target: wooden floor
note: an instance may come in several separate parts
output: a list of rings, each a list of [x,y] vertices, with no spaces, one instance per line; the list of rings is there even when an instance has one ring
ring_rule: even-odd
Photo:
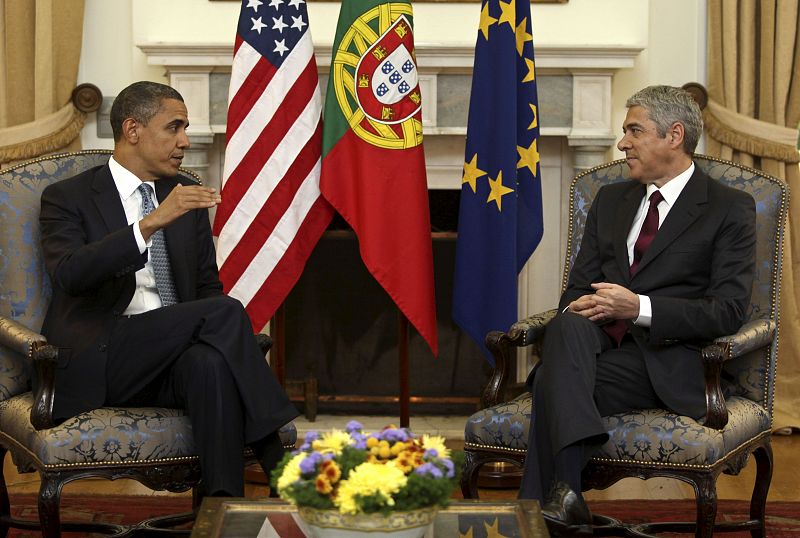
[[[773,436],[774,470],[769,496],[769,501],[800,501],[800,435]],[[586,492],[586,498],[590,500],[611,499],[643,499],[647,500],[695,498],[691,487],[678,481],[666,479],[652,479],[647,481],[631,478],[619,482],[607,490]],[[165,492],[154,492],[131,480],[110,481],[99,479],[74,482],[66,485],[63,494],[78,493],[129,495],[176,495]],[[752,491],[755,464],[752,460],[739,476],[721,475],[717,486],[718,498],[749,500]],[[7,457],[4,468],[10,494],[26,492],[34,493],[38,491],[39,483],[36,473],[18,474]],[[480,493],[483,498],[512,498],[516,495],[514,490],[487,490]],[[245,494],[250,497],[264,496],[268,493],[265,487],[249,484]],[[459,440],[448,443],[454,448],[459,448]],[[179,495],[191,495],[187,492]]]

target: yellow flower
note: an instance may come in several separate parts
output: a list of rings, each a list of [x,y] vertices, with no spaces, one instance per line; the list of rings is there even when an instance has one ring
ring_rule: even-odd
[[[333,501],[339,508],[340,512],[354,514],[359,511],[355,498],[357,496],[378,495],[387,506],[394,506],[394,500],[391,496],[407,484],[407,479],[403,472],[395,466],[370,463],[362,463],[352,470],[347,479],[340,482],[337,498]]]
[[[323,453],[332,453],[338,456],[341,454],[343,448],[351,444],[351,438],[348,432],[334,429],[332,431],[324,433],[320,439],[313,441],[312,446],[313,450]]]
[[[422,447],[426,450],[433,449],[437,451],[438,457],[443,458],[450,458],[450,450],[445,445],[445,439],[441,436],[431,436],[426,434],[422,436]]]
[[[366,444],[367,448],[372,449],[373,447],[377,447],[379,443],[378,439],[374,437],[368,437],[366,441]]]
[[[295,482],[301,479],[300,462],[306,457],[306,453],[300,453],[290,460],[287,464],[278,480],[277,485],[279,492],[285,489]]]
[[[395,466],[399,469],[405,474],[409,473],[414,469],[413,460],[413,456],[405,452],[397,456],[397,458],[393,460]]]

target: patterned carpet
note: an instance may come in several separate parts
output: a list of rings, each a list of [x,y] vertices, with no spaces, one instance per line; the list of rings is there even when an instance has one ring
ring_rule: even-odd
[[[622,501],[600,501],[588,502],[593,513],[614,517],[629,524],[659,521],[693,521],[695,517],[695,504],[693,500],[665,500],[659,501],[626,500]],[[767,508],[767,534],[768,538],[800,537],[800,502],[770,502]],[[748,520],[749,501],[720,500],[718,505],[717,521],[735,522]],[[719,533],[720,536],[731,538],[750,537],[750,533]]]
[[[151,496],[80,495],[65,495],[62,501],[62,521],[122,523],[133,523],[149,517],[185,512],[192,508],[189,497]],[[625,500],[621,501],[596,501],[589,504],[593,512],[618,518],[629,523],[652,521],[694,520],[694,502],[683,500],[647,501]],[[768,521],[767,536],[771,538],[800,538],[800,502],[773,502],[768,504]],[[36,498],[31,493],[11,496],[12,514],[16,517],[37,521]],[[745,501],[731,501],[721,500],[718,509],[717,520],[738,521],[746,519],[749,509],[749,503]],[[11,530],[9,537],[24,538],[41,536],[38,531],[27,531]],[[729,533],[724,536],[732,538],[747,537],[750,533]],[[66,537],[89,536],[70,532]]]

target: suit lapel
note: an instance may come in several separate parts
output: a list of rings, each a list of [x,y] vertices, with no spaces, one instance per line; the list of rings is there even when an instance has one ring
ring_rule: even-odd
[[[630,263],[628,254],[627,239],[629,233],[636,215],[637,210],[640,206],[646,191],[645,185],[637,184],[630,188],[622,198],[621,204],[617,211],[615,220],[613,241],[615,257],[623,275],[629,276]]]
[[[668,214],[649,247],[644,254],[637,270],[637,276],[657,256],[683,233],[702,213],[702,206],[707,203],[708,195],[708,177],[697,168],[686,185]]]
[[[113,231],[126,227],[128,225],[123,205],[109,168],[107,164],[98,170],[95,174],[92,186],[94,193],[93,200],[108,230]]]

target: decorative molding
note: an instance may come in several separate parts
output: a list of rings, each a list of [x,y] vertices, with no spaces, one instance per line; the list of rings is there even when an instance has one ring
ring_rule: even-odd
[[[644,47],[624,45],[589,46],[583,45],[538,45],[535,50],[537,71],[557,70],[564,72],[575,70],[616,70],[634,67],[635,60]],[[136,46],[147,56],[148,65],[159,65],[167,68],[208,66],[220,71],[229,70],[232,63],[233,44],[144,42]],[[435,72],[439,70],[471,72],[474,58],[474,46],[454,45],[435,43],[417,43],[416,52],[420,70]],[[332,49],[332,45],[319,45],[314,48],[317,62],[320,67],[329,67]]]
[[[613,145],[615,139],[611,123],[612,95],[612,78],[619,69],[633,68],[642,47],[626,45],[538,45],[535,52],[537,76],[571,76],[571,119],[562,124],[541,127],[542,136],[565,137],[573,153],[575,171],[601,163],[607,149]],[[137,45],[147,57],[147,64],[165,67],[171,85],[183,94],[192,118],[197,171],[207,168],[210,183],[218,182],[220,173],[215,167],[222,157],[214,154],[203,160],[201,153],[220,151],[210,140],[225,131],[225,126],[211,123],[209,113],[211,73],[230,73],[234,46],[230,43],[146,42]],[[472,74],[475,46],[424,42],[416,44],[416,56],[424,95],[423,110],[425,137],[432,136],[439,141],[426,144],[429,188],[458,188],[463,159],[463,140],[467,125],[452,126],[438,120],[437,77]],[[316,62],[322,74],[328,74],[333,50],[331,45],[315,46]],[[569,101],[557,105],[569,108]]]

